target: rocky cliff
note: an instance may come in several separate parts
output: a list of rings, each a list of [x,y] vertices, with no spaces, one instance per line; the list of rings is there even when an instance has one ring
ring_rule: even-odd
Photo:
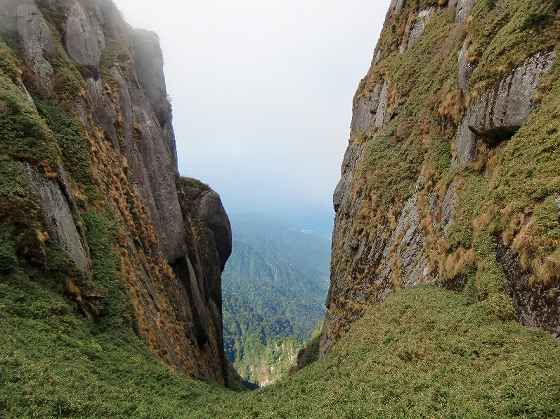
[[[223,349],[221,302],[221,272],[231,252],[231,229],[218,195],[200,182],[179,177],[171,111],[163,73],[163,59],[156,34],[129,28],[111,0],[0,0],[0,281],[16,275],[66,295],[96,327],[133,328],[145,340],[150,350],[175,370],[222,383],[226,381],[227,367]]]
[[[470,300],[487,306],[502,319],[516,318],[525,325],[541,327],[560,335],[560,132],[558,123],[560,80],[557,49],[560,35],[559,2],[551,0],[393,0],[369,71],[360,84],[354,100],[350,140],[342,168],[342,178],[333,196],[336,214],[330,291],[327,302],[328,310],[321,340],[321,351],[324,355],[370,305],[380,303],[394,290],[429,283],[466,293]]]

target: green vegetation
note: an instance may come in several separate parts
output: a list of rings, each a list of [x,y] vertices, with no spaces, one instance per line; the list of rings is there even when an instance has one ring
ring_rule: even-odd
[[[503,321],[483,304],[469,304],[461,294],[434,288],[423,288],[399,291],[388,298],[384,304],[370,309],[326,359],[317,361],[288,380],[255,392],[237,393],[172,374],[150,356],[139,339],[122,328],[98,330],[89,322],[74,314],[74,308],[64,299],[22,276],[13,275],[0,280],[0,327],[5,338],[0,341],[0,410],[8,418],[32,416],[60,416],[162,418],[271,418],[296,417],[315,418],[418,417],[556,417],[560,415],[560,347],[545,333],[524,328],[512,321]]]
[[[257,383],[274,381],[286,374],[291,366],[288,360],[294,356],[324,315],[324,302],[328,284],[330,242],[317,234],[303,232],[283,222],[254,214],[248,216],[236,215],[231,216],[234,235],[233,253],[223,274],[224,322],[224,334],[226,354],[243,378]]]
[[[365,313],[325,359],[318,359],[319,338],[316,334],[302,352],[300,373],[257,392],[234,392],[172,373],[149,353],[144,342],[135,335],[128,294],[120,276],[120,261],[117,246],[120,226],[110,211],[101,211],[88,201],[76,221],[85,231],[92,258],[93,278],[75,278],[80,286],[97,288],[93,292],[107,293],[100,319],[88,321],[70,299],[63,297],[69,279],[80,276],[67,257],[44,238],[37,204],[26,181],[26,163],[40,168],[52,178],[61,162],[75,182],[93,194],[87,138],[78,120],[62,108],[83,92],[84,81],[79,69],[67,59],[61,45],[50,59],[56,72],[55,95],[61,103],[37,101],[39,113],[18,85],[23,72],[11,48],[0,41],[0,372],[0,417],[270,418],[469,417],[560,417],[560,346],[546,333],[525,328],[514,321],[514,309],[504,290],[505,274],[496,257],[500,243],[517,250],[522,267],[532,271],[536,283],[556,286],[560,280],[560,216],[557,203],[560,196],[560,60],[542,82],[535,110],[527,123],[510,139],[491,150],[483,149],[484,158],[464,170],[451,165],[453,137],[466,105],[532,54],[554,49],[560,40],[557,0],[487,0],[478,2],[467,25],[455,25],[452,10],[438,10],[416,45],[401,55],[397,50],[411,7],[434,5],[435,0],[406,1],[405,11],[392,21],[380,40],[384,55],[361,87],[360,95],[384,79],[389,83],[388,125],[380,132],[361,133],[368,154],[360,168],[368,208],[358,217],[362,230],[372,237],[388,233],[405,201],[414,191],[420,173],[426,180],[417,202],[428,202],[422,193],[444,192],[454,179],[459,185],[453,227],[437,243],[443,258],[460,253],[464,260],[453,267],[454,275],[464,276],[466,287],[461,294],[430,287],[396,291],[382,305],[364,308]],[[257,381],[285,376],[294,354],[322,316],[327,282],[321,251],[310,253],[304,237],[272,231],[269,235],[238,238],[234,255],[224,275],[225,350],[245,377]],[[470,39],[469,61],[477,66],[472,76],[473,96],[465,99],[456,87],[457,53],[467,35]],[[61,30],[63,15],[56,2],[38,1],[52,26]],[[104,56],[102,73],[113,59],[127,61],[126,52],[113,43]],[[258,231],[270,231],[252,218],[249,223]],[[425,229],[433,224],[421,207]]]
[[[281,338],[269,338],[266,344],[261,343],[260,338],[250,333],[243,337],[243,357],[237,360],[234,365],[239,375],[249,382],[261,386],[265,386],[274,383],[287,376],[290,370],[295,364],[298,353],[301,348],[301,343],[293,337]]]
[[[53,135],[46,125],[44,121],[38,114],[29,98],[7,77],[0,73],[0,103],[3,109],[0,114],[0,146],[2,153],[10,156],[15,159],[46,165],[54,169],[57,165],[59,152]]]
[[[65,111],[58,105],[46,102],[38,102],[37,104],[40,114],[46,121],[48,126],[53,133],[60,148],[62,155],[64,166],[68,170],[74,181],[85,187],[87,196],[93,201],[96,195],[90,172],[90,163],[91,159],[89,146],[86,134],[81,124],[76,118]]]
[[[102,323],[108,323],[103,326],[115,327],[115,322],[132,321],[132,312],[127,294],[119,274],[120,262],[116,250],[116,243],[117,227],[109,210],[102,212],[93,210],[84,213],[83,217],[87,233],[87,239],[90,249],[92,261],[93,279],[94,285],[108,291],[108,295],[103,300],[105,310]]]
[[[0,72],[8,76],[11,80],[15,82],[21,78],[21,64],[11,48],[0,38]]]
[[[57,45],[56,52],[49,60],[53,66],[55,77],[54,89],[57,96],[62,102],[72,102],[83,91],[85,82],[79,70],[74,63],[68,59],[62,46]]]
[[[297,359],[297,363],[293,365],[290,371],[291,376],[298,371],[306,367],[319,359],[320,353],[320,346],[321,334],[323,326],[323,322],[320,322],[315,329],[312,334],[309,340],[305,344],[298,354]]]
[[[494,7],[489,8],[482,2],[477,3],[474,8],[472,21],[469,23],[468,32],[472,40],[469,55],[477,65],[470,82],[478,92],[482,92],[508,73],[528,57],[540,51],[554,50],[560,39],[560,28],[554,18],[558,5],[556,1],[546,0],[536,2],[532,0],[501,0],[495,2]]]
[[[16,254],[16,243],[10,231],[6,231],[9,229],[3,228],[0,231],[0,274],[8,274],[15,270],[18,264],[18,260]]]

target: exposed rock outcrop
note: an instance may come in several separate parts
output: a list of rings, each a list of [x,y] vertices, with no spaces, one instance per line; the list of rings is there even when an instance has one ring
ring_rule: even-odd
[[[0,64],[1,154],[5,184],[20,186],[0,188],[2,217],[0,233],[16,243],[17,254],[5,258],[19,263],[23,270],[29,265],[49,276],[56,261],[57,281],[62,281],[65,294],[76,301],[83,312],[94,321],[110,315],[112,321],[133,324],[138,334],[145,339],[151,351],[172,367],[198,377],[223,383],[227,381],[227,366],[223,350],[221,299],[221,273],[231,252],[231,232],[227,216],[216,193],[193,180],[179,179],[171,110],[163,73],[163,57],[157,36],[150,32],[130,28],[110,0],[0,0],[0,32],[2,36]],[[117,310],[114,306],[123,293],[119,287],[123,288],[129,302]]]
[[[429,283],[467,293],[471,301],[489,308],[501,319],[511,318],[513,312],[525,325],[543,327],[558,335],[560,224],[556,203],[560,193],[554,172],[560,163],[554,152],[558,130],[550,116],[558,105],[555,97],[559,74],[555,66],[558,35],[556,27],[558,6],[545,2],[536,13],[531,2],[486,2],[471,0],[453,0],[434,2],[412,2],[393,0],[369,71],[360,84],[354,100],[350,142],[342,166],[342,178],[334,193],[335,223],[331,272],[331,286],[327,300],[327,313],[321,337],[320,353],[325,355],[369,305],[380,303],[395,289]]]
[[[57,179],[50,179],[31,167],[27,165],[27,175],[32,189],[39,198],[39,203],[43,214],[45,226],[47,229],[49,240],[53,242],[67,253],[80,271],[87,275],[91,268],[91,262],[84,235],[79,232],[74,220],[77,209],[72,197],[71,192],[64,180],[64,172],[62,172],[60,184]]]
[[[422,9],[416,14],[410,16],[405,32],[405,36],[402,41],[399,49],[401,53],[405,52],[407,49],[412,48],[419,39],[423,33],[428,22],[435,11],[435,7],[430,7],[428,8]]]
[[[69,9],[65,24],[65,37],[66,49],[71,59],[81,65],[94,67],[98,67],[102,53],[105,47],[105,37],[101,26],[101,22],[94,16],[90,17],[80,2],[75,2]]]
[[[456,140],[457,160],[460,165],[476,159],[476,148],[478,139],[484,140],[492,146],[500,141],[509,138],[524,124],[533,108],[535,94],[541,75],[550,70],[556,54],[552,52],[543,52],[531,57],[526,60],[509,75],[503,79],[493,88],[474,101],[468,110],[458,131]],[[459,79],[460,85],[466,86],[461,80],[465,75],[460,67]]]
[[[55,48],[50,29],[35,4],[31,3],[27,4],[21,4],[16,8],[18,34],[21,38],[24,49],[24,57],[26,61],[38,78],[45,81],[45,87],[48,93],[52,90],[51,82],[54,70],[46,56],[53,53]]]

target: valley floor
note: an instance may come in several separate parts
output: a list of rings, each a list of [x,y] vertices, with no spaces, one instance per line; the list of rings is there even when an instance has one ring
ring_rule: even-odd
[[[133,333],[105,325],[93,325],[75,314],[72,307],[61,297],[24,278],[12,278],[0,281],[0,417],[13,418],[31,417],[176,418],[316,418],[425,417],[560,417],[560,346],[546,333],[525,328],[512,321],[501,321],[479,304],[471,304],[460,294],[429,287],[399,291],[380,306],[371,309],[362,320],[358,321],[327,358],[316,362],[292,377],[272,386],[253,392],[235,392],[170,373],[153,358]]]

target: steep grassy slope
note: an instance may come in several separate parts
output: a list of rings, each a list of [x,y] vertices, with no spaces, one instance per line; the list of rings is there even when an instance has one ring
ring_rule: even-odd
[[[560,413],[560,347],[545,333],[524,328],[515,322],[500,320],[481,304],[469,304],[466,298],[449,291],[427,288],[402,291],[388,298],[384,304],[371,309],[351,330],[326,359],[316,362],[290,379],[256,392],[238,393],[172,374],[150,355],[142,342],[129,331],[95,326],[73,312],[73,308],[57,294],[19,276],[2,282],[0,288],[0,326],[3,337],[0,341],[0,415],[9,418],[48,416],[55,417],[214,418],[294,417],[311,418],[412,417],[558,417]]]

